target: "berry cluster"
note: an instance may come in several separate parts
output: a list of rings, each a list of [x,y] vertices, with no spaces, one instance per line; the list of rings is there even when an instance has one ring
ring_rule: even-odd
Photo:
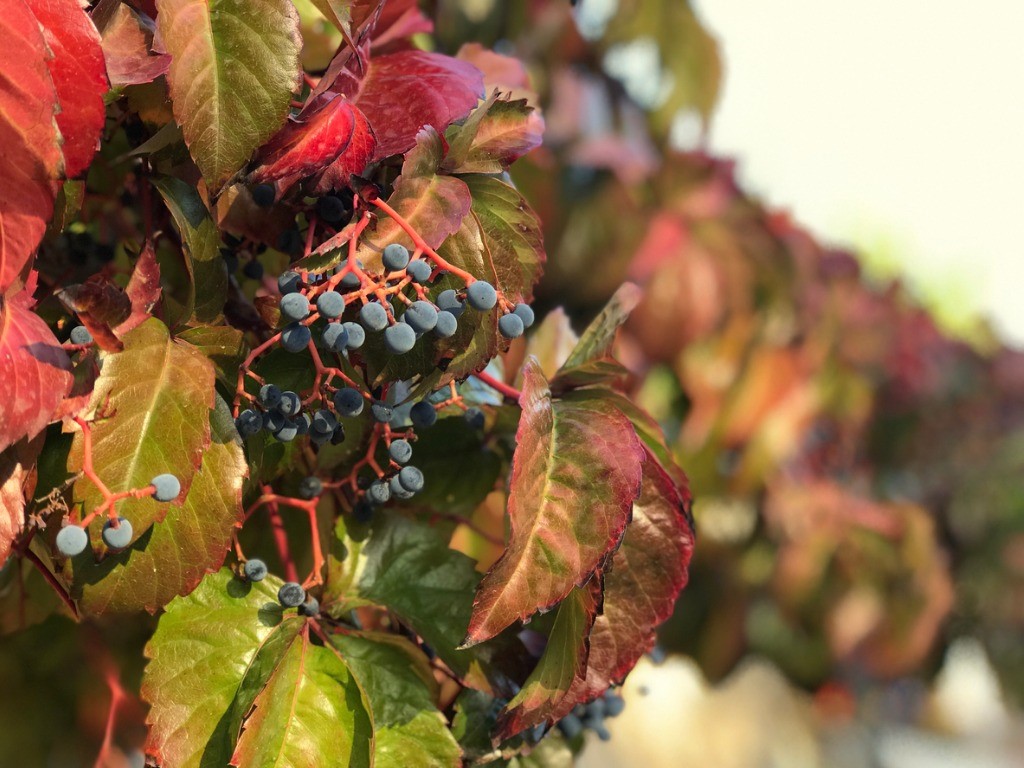
[[[101,536],[104,543],[112,550],[120,550],[128,547],[132,540],[133,530],[130,521],[114,512],[114,505],[117,500],[130,497],[139,498],[149,496],[160,502],[171,502],[181,494],[181,483],[175,475],[166,473],[154,477],[150,485],[145,488],[115,494],[109,492],[101,483],[97,484],[105,498],[104,504],[85,518],[78,524],[67,522],[54,539],[59,552],[68,557],[74,557],[82,553],[88,546],[89,538],[86,530],[90,522],[105,508],[109,510],[107,518],[104,523]]]
[[[612,689],[608,689],[602,696],[584,705],[577,705],[571,713],[558,722],[558,728],[566,739],[572,739],[580,735],[586,730],[592,730],[603,742],[608,740],[612,737],[604,724],[605,718],[614,718],[621,714],[625,707],[625,703],[622,697]]]

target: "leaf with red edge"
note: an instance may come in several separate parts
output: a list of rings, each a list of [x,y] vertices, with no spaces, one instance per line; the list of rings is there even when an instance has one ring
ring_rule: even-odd
[[[119,352],[125,347],[112,329],[125,321],[132,312],[131,301],[123,289],[101,275],[96,275],[83,284],[69,286],[57,292],[57,297],[71,311],[76,313],[83,324],[89,331],[100,348],[109,352]]]
[[[373,27],[369,31],[375,49],[389,45],[418,33],[430,33],[433,29],[433,23],[419,8],[418,0],[328,0],[312,0],[315,6],[341,29],[357,30],[372,23]],[[375,20],[371,19],[377,12],[380,7],[380,14]]]
[[[463,125],[449,129],[449,139],[451,150],[446,158],[443,166],[446,171],[454,173],[471,173],[498,174],[508,169],[511,164],[541,144],[545,125],[538,111],[529,106],[525,100],[512,101],[499,99],[481,106]]]
[[[151,316],[151,311],[161,297],[160,271],[152,241],[147,239],[137,260],[126,291],[131,307],[131,312],[128,318],[115,328],[115,333],[120,336],[131,331]]]
[[[432,128],[425,128],[417,138],[417,145],[406,157],[401,174],[395,183],[387,204],[415,229],[430,247],[436,249],[451,235],[458,231],[472,204],[470,190],[464,182],[454,177],[439,175],[437,171],[443,156],[442,138]],[[367,238],[374,246],[362,245],[356,255],[369,269],[380,266],[380,250],[390,243],[397,242],[412,247],[411,239],[394,220],[382,214],[374,230],[367,232]],[[323,253],[322,248],[314,253]]]
[[[52,54],[47,63],[60,106],[56,121],[63,140],[64,172],[67,177],[75,177],[88,167],[97,149],[106,114],[103,98],[108,86],[100,35],[77,0],[25,0],[42,27],[47,47]]]
[[[527,729],[553,719],[553,714],[564,707],[563,703],[573,687],[585,679],[590,648],[589,637],[600,607],[601,599],[601,579],[596,577],[583,587],[575,589],[560,603],[543,655],[535,668],[518,693],[506,706],[497,719],[496,739],[504,740]]]
[[[171,59],[168,54],[152,51],[153,31],[136,11],[119,0],[105,0],[94,8],[92,18],[102,34],[101,44],[108,76],[113,88],[151,82],[168,71]]]
[[[48,424],[72,385],[71,362],[46,323],[30,309],[31,298],[26,291],[10,297],[0,297],[0,391],[3,395],[3,406],[0,410],[0,452],[24,437],[33,437]]]
[[[642,655],[654,646],[656,628],[670,616],[679,593],[685,587],[694,544],[694,535],[689,516],[690,495],[687,488],[680,486],[648,451],[643,466],[644,477],[640,497],[633,507],[633,519],[606,575],[603,613],[596,620],[590,636],[590,652],[585,680],[579,680],[554,713],[553,719],[560,719],[578,703],[594,700],[610,686],[620,684]]]
[[[52,212],[55,189],[53,182],[63,174],[63,161],[55,116],[58,110],[56,91],[46,65],[47,51],[43,34],[35,17],[22,0],[6,3],[0,18],[0,80],[3,84],[0,94],[0,294],[17,281],[31,258],[43,235]]]
[[[467,116],[483,95],[482,73],[469,63],[438,53],[410,50],[370,59],[364,75],[359,74],[357,56],[349,60],[347,76],[339,78],[335,86],[351,99],[365,114],[376,135],[377,141],[374,160],[405,152],[415,146],[417,135],[424,126],[429,126],[442,133],[454,122]]]
[[[249,183],[276,182],[283,191],[302,178],[331,172],[331,180],[344,187],[353,173],[361,173],[372,156],[375,143],[373,134],[365,117],[352,103],[339,94],[328,93],[318,98],[299,115],[288,120],[284,127],[267,142],[258,154],[256,167],[249,176]],[[325,192],[333,185],[329,183]]]
[[[504,628],[560,601],[575,587],[585,583],[619,543],[630,518],[632,506],[640,488],[643,449],[630,421],[616,408],[598,398],[580,402],[554,400],[536,359],[531,358],[524,368],[520,418],[508,500],[511,534],[506,552],[480,582],[466,639],[467,646],[493,637]]]
[[[243,483],[248,471],[242,448],[238,441],[229,408],[222,399],[208,417],[212,441],[202,457],[202,462],[181,505],[166,505],[166,516],[135,541],[129,549],[107,555],[100,563],[95,562],[90,551],[70,562],[72,591],[82,611],[93,615],[145,611],[155,613],[175,597],[190,593],[205,575],[220,568],[229,548],[232,534],[242,518],[241,496]]]

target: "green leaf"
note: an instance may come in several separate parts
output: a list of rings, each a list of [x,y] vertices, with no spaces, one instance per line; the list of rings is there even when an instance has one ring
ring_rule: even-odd
[[[301,47],[298,31],[298,15],[289,0],[157,0],[157,30],[167,51],[172,57],[168,78],[175,119],[180,124],[191,153],[212,192],[217,193],[232,176],[244,166],[254,151],[279,129],[289,110],[291,96],[299,77],[298,58]]]
[[[185,255],[185,263],[190,279],[183,317],[185,321],[216,324],[223,318],[223,309],[227,294],[228,279],[223,260],[219,254],[220,236],[216,225],[195,188],[177,178],[166,177],[154,181],[172,215],[179,232]]]
[[[124,351],[103,356],[101,375],[96,380],[90,406],[97,416],[91,425],[93,448],[92,455],[95,472],[113,493],[147,487],[158,474],[173,473],[180,481],[183,493],[187,493],[210,441],[209,413],[214,404],[214,373],[212,363],[194,348],[171,339],[165,326],[153,317],[123,337]],[[118,513],[131,521],[136,540],[171,509],[171,505],[148,498],[125,499],[117,503]],[[89,512],[103,502],[103,496],[87,478],[82,477],[74,485],[74,498]],[[78,472],[82,465],[84,443],[82,432],[76,433],[68,464],[70,472]],[[99,541],[99,524],[94,526],[95,540]]]
[[[546,258],[541,223],[537,215],[514,187],[495,177],[480,175],[462,176],[472,195],[472,212],[478,223],[489,259],[493,266],[499,287],[509,300],[529,302],[532,298],[533,287],[539,278]]]
[[[489,644],[479,649],[457,650],[471,614],[473,592],[479,580],[471,559],[449,548],[441,532],[432,526],[392,514],[378,516],[369,539],[363,546],[354,572],[347,578],[329,582],[324,601],[325,608],[337,601],[348,608],[355,597],[388,608],[427,642],[458,677],[482,688],[496,687],[504,689],[508,686],[505,675],[495,664],[500,661],[503,667],[515,660],[501,657],[501,646]],[[345,589],[339,595],[332,590]]]
[[[610,353],[617,331],[627,320],[629,315],[639,302],[643,292],[633,283],[624,283],[616,292],[599,314],[589,325],[556,375],[556,379],[572,375],[574,369],[607,358]]]
[[[596,399],[584,402],[554,400],[537,361],[533,358],[525,365],[521,404],[523,412],[518,429],[508,506],[512,534],[506,551],[480,582],[465,642],[467,646],[488,639],[516,621],[526,619],[536,611],[553,607],[575,587],[584,584],[621,540],[641,481],[642,447],[630,421],[610,403]]]
[[[145,652],[151,660],[143,678],[142,695],[151,704],[146,752],[164,768],[221,768],[227,764],[251,766],[306,766],[311,755],[327,765],[370,766],[373,747],[372,720],[365,696],[344,660],[333,647],[311,643],[311,622],[290,612],[286,616],[275,598],[281,581],[272,576],[257,584],[242,582],[225,569],[207,577],[191,595],[171,602]]]
[[[191,594],[171,601],[145,651],[149,660],[142,683],[141,696],[152,705],[146,720],[150,730],[145,750],[164,768],[222,768],[229,762],[238,730],[229,729],[230,714],[240,695],[250,700],[240,702],[240,708],[248,709],[255,697],[251,683],[244,690],[242,685],[251,669],[266,675],[278,661],[304,622],[293,619],[285,621],[275,594],[281,582],[271,576],[256,585],[239,581],[226,569],[206,577]]]
[[[574,589],[559,606],[546,648],[538,664],[515,697],[507,704],[498,721],[498,737],[505,739],[544,722],[554,722],[556,709],[566,698],[575,682],[585,678],[590,647],[588,639],[600,606],[601,594],[600,579],[595,579],[585,587]]]
[[[467,760],[474,760],[494,751],[490,735],[496,724],[497,717],[502,708],[501,702],[485,692],[465,687],[456,699],[454,707],[455,713],[452,723],[451,730],[460,745]]]
[[[311,643],[308,623],[293,640],[255,698],[252,711],[244,723],[230,765],[248,768],[265,767],[296,768],[313,764],[347,766],[354,768],[373,765],[373,724],[366,698],[344,659],[334,649]]]
[[[527,754],[523,754],[512,757],[504,764],[509,768],[571,768],[575,763],[575,757],[569,746],[559,734],[553,733],[544,737],[540,743]]]
[[[482,174],[501,174],[518,158],[540,145],[544,129],[544,122],[537,111],[528,105],[526,100],[497,99],[493,96],[478,107],[461,126],[452,126],[446,133],[450,148],[442,166],[446,172],[457,174],[477,173]]]
[[[144,610],[153,613],[177,596],[189,593],[205,575],[220,568],[230,545],[232,534],[242,518],[241,495],[247,468],[228,405],[218,397],[217,406],[210,414],[211,441],[182,506],[170,506],[165,518],[151,527],[127,549],[108,556],[97,564],[90,556],[72,559],[73,592],[82,611],[91,614],[120,613]]]
[[[567,359],[579,341],[578,335],[574,332],[568,316],[561,307],[557,307],[544,317],[543,321],[532,331],[527,340],[527,355],[536,357],[545,376],[550,380],[554,378],[557,372]]]
[[[405,768],[412,765],[433,768],[461,767],[461,751],[443,716],[437,709],[438,686],[425,655],[404,638],[378,633],[340,633],[332,636],[331,641],[339,650],[365,692],[373,711],[375,743],[374,766],[378,768]]]
[[[187,328],[177,334],[177,338],[194,346],[213,362],[218,380],[232,391],[236,385],[238,370],[249,351],[242,331],[227,325],[200,325]]]

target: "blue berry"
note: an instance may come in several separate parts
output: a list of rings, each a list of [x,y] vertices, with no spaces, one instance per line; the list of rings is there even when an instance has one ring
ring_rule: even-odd
[[[262,279],[264,272],[264,268],[261,262],[254,257],[247,261],[243,269],[243,275],[251,279],[258,280]]]
[[[338,421],[333,413],[324,409],[320,409],[314,415],[312,421],[312,429],[316,432],[328,435],[332,434],[338,426]]]
[[[297,323],[292,323],[284,328],[281,334],[281,346],[287,351],[294,354],[299,352],[307,347],[311,338],[311,333],[308,327]]]
[[[405,323],[396,323],[385,330],[384,337],[385,347],[393,354],[403,354],[412,350],[416,342],[416,335],[414,329],[409,325]]]
[[[371,413],[376,421],[382,423],[389,423],[393,415],[393,407],[381,401],[373,401],[371,405]]]
[[[285,391],[281,393],[281,397],[277,408],[283,416],[291,417],[295,416],[301,411],[302,403],[301,399],[298,394],[292,391]]]
[[[464,302],[458,298],[457,292],[452,289],[447,289],[439,294],[437,298],[437,306],[439,310],[446,311],[450,313],[457,318],[461,315],[464,310],[465,306]]]
[[[274,204],[276,196],[276,191],[273,184],[265,183],[252,187],[251,194],[254,203],[261,208],[269,208]]]
[[[102,537],[105,544],[112,549],[123,549],[131,543],[133,533],[131,523],[123,517],[118,517],[118,524],[115,528],[112,521],[108,519],[104,525],[102,533]]]
[[[402,486],[398,475],[394,475],[389,482],[389,490],[392,497],[397,499],[404,500],[412,498],[415,494]]]
[[[293,271],[284,271],[278,278],[278,287],[281,294],[286,295],[296,292],[300,289],[302,281],[300,275]]]
[[[321,480],[314,476],[303,478],[299,485],[299,496],[304,499],[310,500],[320,495],[323,490],[323,485]]]
[[[485,425],[485,416],[482,410],[475,407],[470,407],[464,414],[465,419],[472,428],[479,430],[483,429]]]
[[[454,336],[458,329],[458,322],[456,316],[445,309],[437,313],[436,323],[434,328],[434,332],[438,337],[447,338]]]
[[[346,290],[354,290],[360,287],[361,283],[360,277],[354,272],[349,272],[341,279],[340,283],[341,287]],[[356,264],[361,270],[363,267],[363,263],[357,260]],[[341,264],[341,269],[345,269],[347,265],[347,260]]]
[[[298,434],[298,426],[293,422],[286,422],[285,425],[273,433],[276,439],[282,442],[292,442]]]
[[[92,343],[93,338],[89,330],[84,326],[79,325],[72,329],[70,336],[71,343],[77,345],[84,345]]]
[[[286,582],[279,588],[278,595],[278,600],[281,605],[286,608],[296,607],[302,604],[306,599],[306,593],[303,587],[297,582]]]
[[[246,438],[257,434],[263,426],[263,419],[261,414],[252,409],[246,409],[241,412],[235,421],[236,428],[242,438]]]
[[[571,740],[582,733],[584,729],[582,721],[574,714],[570,714],[559,721],[558,726],[563,735],[567,740]]]
[[[346,345],[348,349],[358,349],[362,347],[365,342],[366,335],[363,327],[353,322],[343,323],[347,333],[347,341]]]
[[[389,447],[389,454],[391,459],[397,463],[401,464],[405,464],[411,459],[413,451],[412,447],[409,442],[403,439],[399,439],[392,441]]]
[[[426,428],[432,426],[437,420],[437,412],[429,402],[422,401],[413,405],[410,411],[410,418],[414,426],[418,428]]]
[[[616,717],[624,711],[625,707],[625,701],[620,695],[609,689],[604,695],[606,706],[606,714],[610,717]]]
[[[252,582],[261,582],[268,574],[268,568],[265,562],[259,559],[254,558],[246,561],[243,566],[243,571],[246,578]]]
[[[272,410],[265,413],[263,417],[263,427],[272,434],[276,433],[288,423],[288,418],[278,410]]]
[[[72,557],[76,556],[85,550],[88,545],[88,535],[84,529],[77,525],[70,524],[62,528],[57,535],[55,541],[58,550],[64,555],[68,557]]]
[[[360,499],[353,507],[353,518],[360,523],[366,524],[372,521],[374,510],[373,505],[364,499]]]
[[[520,337],[524,331],[524,324],[521,318],[515,314],[506,314],[499,319],[498,328],[501,335],[508,339],[514,339]]]
[[[467,300],[471,307],[479,311],[487,311],[491,309],[496,305],[497,299],[497,294],[494,288],[490,283],[478,279],[467,288]]]
[[[391,495],[389,484],[385,481],[381,480],[375,480],[369,487],[366,492],[366,497],[371,503],[379,505],[387,503],[390,499]]]
[[[410,253],[406,247],[397,243],[392,243],[385,247],[382,256],[382,261],[384,268],[388,271],[398,271],[406,268],[410,260]]]
[[[326,348],[341,352],[345,349],[348,343],[348,332],[345,326],[339,323],[330,323],[324,330],[321,337],[323,344]]]
[[[421,471],[415,467],[407,466],[402,468],[397,476],[400,484],[405,490],[412,493],[416,493],[422,490],[424,486],[424,477]]]
[[[435,307],[428,302],[420,300],[412,303],[406,310],[402,318],[416,333],[423,333],[431,330],[436,326],[438,313]]]
[[[259,403],[265,408],[270,409],[276,408],[281,401],[282,392],[275,384],[266,384],[261,387],[258,396]]]
[[[314,597],[308,596],[306,600],[299,606],[299,614],[309,617],[317,617],[320,612],[320,608],[318,600]]]
[[[369,330],[374,331],[381,331],[388,327],[389,318],[388,313],[382,305],[375,302],[365,304],[360,310],[359,315],[359,322]]]
[[[519,317],[523,324],[524,328],[529,328],[535,323],[535,315],[533,310],[528,304],[520,303],[513,308],[513,314]]]
[[[339,414],[345,417],[352,417],[357,416],[362,412],[364,405],[364,397],[360,391],[351,387],[345,387],[336,391],[333,397],[335,407]]]
[[[163,502],[168,502],[177,498],[181,490],[180,482],[176,476],[168,473],[164,473],[157,476],[152,479],[151,484],[154,489],[153,497],[156,501]]]
[[[344,200],[334,195],[328,195],[318,199],[316,208],[318,217],[328,223],[334,224],[342,221],[348,209]]]
[[[319,296],[317,300],[317,309],[322,316],[329,318],[338,318],[343,314],[345,307],[345,299],[341,294],[335,291],[327,291]]]
[[[280,299],[280,308],[281,314],[286,320],[298,322],[309,316],[309,302],[305,295],[298,293],[289,293]]]
[[[429,280],[433,270],[430,264],[424,260],[417,260],[412,262],[406,267],[407,273],[414,282],[421,283],[425,283]]]

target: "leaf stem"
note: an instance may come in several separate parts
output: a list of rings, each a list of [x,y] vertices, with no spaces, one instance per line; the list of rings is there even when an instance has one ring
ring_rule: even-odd
[[[503,394],[505,397],[518,402],[521,397],[521,391],[493,377],[485,372],[482,371],[473,375],[488,386]]]

